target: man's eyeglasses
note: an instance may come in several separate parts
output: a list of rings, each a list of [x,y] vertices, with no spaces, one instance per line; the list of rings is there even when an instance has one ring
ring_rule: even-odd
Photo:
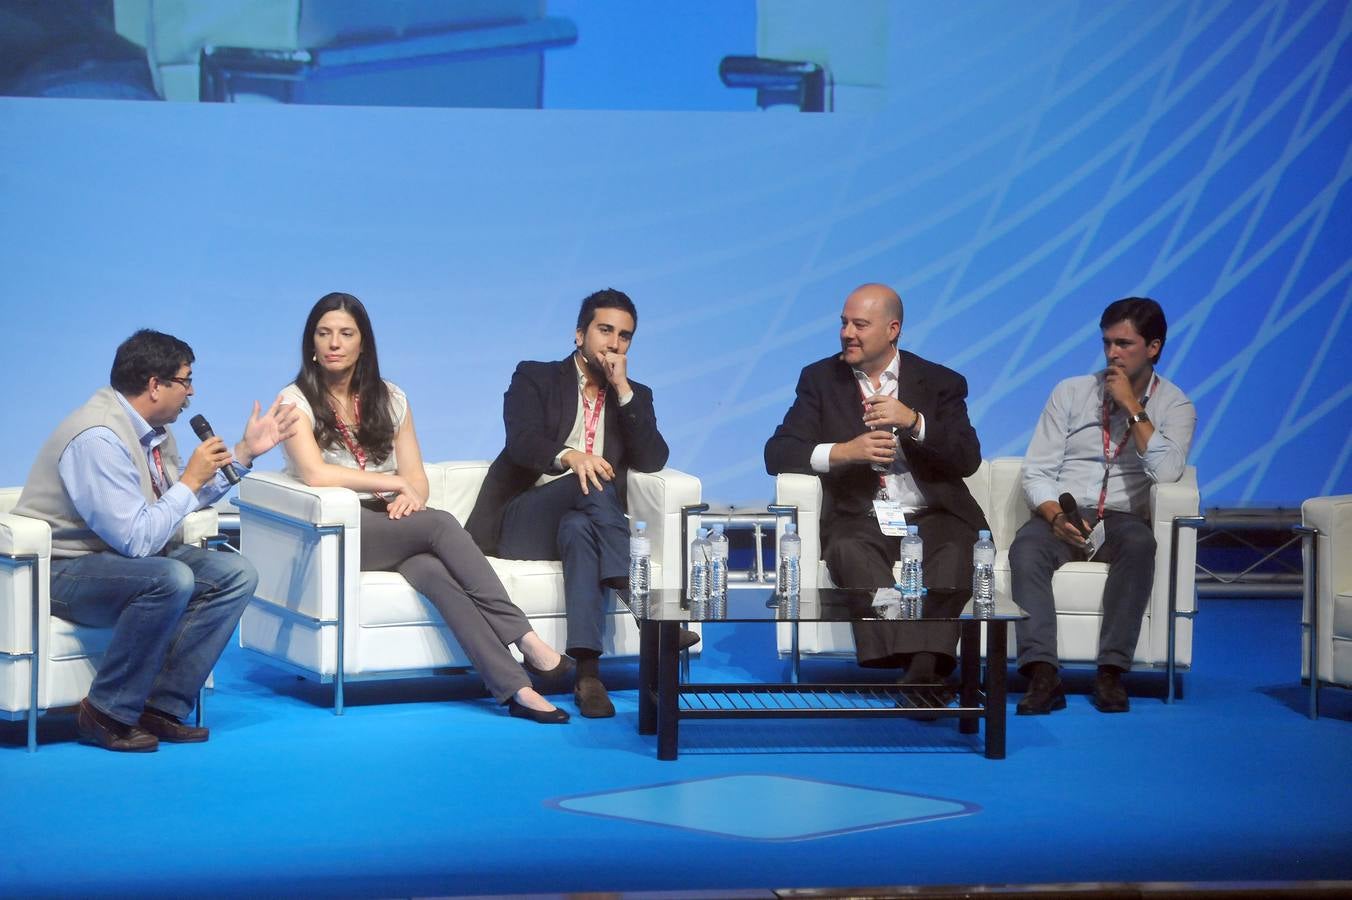
[[[173,376],[162,379],[165,381],[169,381],[177,383],[185,389],[192,389],[192,376],[181,377]]]

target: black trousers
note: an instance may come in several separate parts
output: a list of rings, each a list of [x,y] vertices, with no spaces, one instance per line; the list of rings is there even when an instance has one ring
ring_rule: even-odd
[[[972,548],[978,534],[966,522],[941,509],[918,514],[907,523],[917,525],[924,545],[924,584],[928,591],[923,612],[926,616],[957,617],[971,596]],[[894,586],[893,566],[900,557],[900,537],[883,535],[873,516],[837,516],[823,527],[823,558],[834,583],[840,587],[867,589]],[[858,663],[868,667],[905,667],[916,652],[928,652],[936,655],[938,674],[947,674],[954,669],[959,629],[956,623],[907,624],[887,622],[856,622],[853,627]]]

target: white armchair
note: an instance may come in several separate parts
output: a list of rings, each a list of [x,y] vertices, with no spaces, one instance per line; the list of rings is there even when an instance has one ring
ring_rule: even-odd
[[[1157,545],[1154,587],[1135,654],[1136,668],[1169,668],[1171,621],[1174,625],[1173,665],[1185,669],[1191,664],[1192,620],[1196,607],[1194,584],[1196,532],[1187,527],[1178,534],[1176,612],[1169,615],[1169,578],[1175,564],[1171,554],[1175,517],[1197,517],[1199,500],[1195,469],[1189,466],[1180,482],[1154,486],[1151,493],[1152,522]],[[1019,612],[1011,597],[1008,549],[1018,529],[1031,515],[1020,487],[1021,458],[1007,457],[983,462],[975,474],[964,480],[988,519],[998,551],[995,569],[996,611],[1003,613]],[[1053,579],[1058,629],[1058,654],[1063,662],[1073,664],[1093,663],[1096,658],[1101,620],[1102,596],[1108,565],[1095,562],[1074,562],[1060,568]],[[822,506],[822,490],[819,478],[805,475],[779,475],[776,482],[776,504],[797,507],[798,528],[802,541],[802,579],[805,586],[833,586],[821,557],[819,519]],[[802,654],[852,655],[852,634],[848,623],[800,624],[799,647]],[[780,626],[779,652],[789,652],[789,626]],[[1009,652],[1014,657],[1014,635],[1011,629]],[[1168,686],[1172,697],[1173,678]]]
[[[342,714],[345,681],[430,675],[448,668],[468,668],[471,663],[433,606],[396,573],[360,571],[360,507],[355,493],[344,488],[311,488],[282,473],[252,473],[240,487],[241,550],[260,572],[256,595],[241,619],[240,645],[303,676],[334,685],[334,712]],[[652,474],[628,473],[628,510],[633,520],[646,520],[653,547],[652,574],[654,587],[677,588],[682,584],[681,509],[700,502],[700,482],[692,476],[670,468]],[[555,647],[565,646],[566,628],[562,567],[559,561],[519,561],[488,558],[511,596],[543,639]],[[468,518],[490,464],[486,461],[428,463],[429,507],[450,511],[462,523]],[[638,632],[631,615],[619,609],[608,616],[604,653],[615,656],[635,656],[639,650]]]
[[[21,494],[21,488],[0,488],[0,717],[11,720],[28,719],[28,751],[36,751],[37,717],[49,709],[75,706],[87,694],[113,629],[81,625],[50,615],[50,585],[51,531],[46,522],[17,515],[12,512]],[[191,514],[183,523],[183,540],[204,545],[217,534],[217,513],[211,508]]]
[[[1308,679],[1310,687],[1309,716],[1317,719],[1320,684],[1352,687],[1352,494],[1311,498],[1302,504],[1302,525],[1298,528],[1304,535],[1305,586],[1302,624],[1305,638],[1302,645],[1302,679]]]

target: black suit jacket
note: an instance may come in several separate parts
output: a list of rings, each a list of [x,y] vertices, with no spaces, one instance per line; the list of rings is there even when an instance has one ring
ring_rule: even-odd
[[[491,465],[465,528],[482,550],[491,556],[497,550],[505,505],[535,484],[541,474],[555,471],[555,458],[563,449],[576,419],[579,402],[577,367],[571,355],[560,362],[523,361],[517,366],[503,401],[507,445]],[[631,380],[633,398],[622,408],[613,390],[606,391],[603,456],[615,470],[615,482],[622,505],[625,500],[627,471],[653,472],[665,467],[670,451],[658,429],[651,389]]]
[[[899,444],[928,507],[949,511],[977,530],[987,528],[984,516],[962,479],[976,471],[981,461],[980,443],[966,413],[966,379],[955,371],[900,350],[898,398],[925,417],[925,441],[920,444],[904,436]],[[843,443],[864,432],[862,399],[855,375],[848,365],[834,355],[803,368],[797,385],[795,401],[765,447],[765,463],[769,474],[792,473],[819,475],[810,466],[811,451],[820,443]],[[866,464],[841,467],[821,476],[824,490],[823,527],[827,527],[836,516],[869,514],[878,485],[877,474]]]

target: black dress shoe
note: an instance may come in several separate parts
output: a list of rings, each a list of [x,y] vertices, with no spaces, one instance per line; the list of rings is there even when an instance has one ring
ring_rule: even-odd
[[[1028,690],[1017,704],[1016,715],[1044,715],[1056,710],[1065,709],[1067,705],[1063,683],[1054,666],[1044,663],[1036,664]]]
[[[97,746],[116,752],[152,752],[157,750],[159,742],[156,736],[139,727],[122,723],[108,716],[96,708],[86,698],[81,701],[77,717],[77,734],[80,742]]]
[[[560,661],[553,668],[546,670],[541,669],[531,664],[529,660],[523,660],[522,665],[531,676],[537,680],[535,686],[537,691],[543,694],[554,694],[565,693],[572,687],[576,669],[576,664],[574,660],[565,654],[560,654]]]
[[[600,679],[592,676],[586,676],[577,678],[577,683],[574,689],[574,698],[582,716],[589,718],[605,718],[615,716],[615,710],[606,690]]]
[[[209,729],[204,727],[188,726],[173,716],[151,707],[146,707],[140,718],[140,727],[163,741],[173,743],[194,743],[207,741],[209,737]]]
[[[535,710],[520,703],[513,698],[509,698],[507,702],[509,714],[513,717],[524,718],[542,724],[563,724],[570,720],[569,714],[564,710],[557,708],[547,711]]]
[[[1113,666],[1100,666],[1096,675],[1091,701],[1098,710],[1105,713],[1120,713],[1129,711],[1129,701],[1127,693],[1120,679],[1121,672]]]

